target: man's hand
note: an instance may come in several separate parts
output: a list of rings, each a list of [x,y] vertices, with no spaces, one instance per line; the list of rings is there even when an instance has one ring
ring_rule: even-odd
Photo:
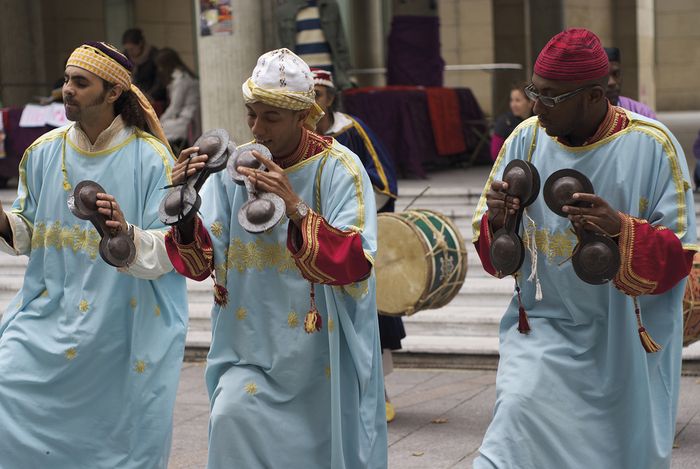
[[[520,207],[520,199],[508,196],[506,192],[508,188],[508,184],[504,181],[494,180],[489,190],[486,194],[486,201],[488,209],[489,219],[489,223],[493,232],[497,231],[504,226],[506,215],[506,209],[508,214],[513,216]]]
[[[199,147],[192,147],[182,150],[172,171],[172,185],[182,184],[186,177],[190,177],[202,169],[208,159],[208,155],[204,154],[191,157],[199,151]],[[187,174],[185,177],[185,171],[187,168]]]
[[[577,230],[583,229],[596,232],[610,236],[617,236],[621,230],[621,222],[619,213],[615,210],[603,199],[597,195],[585,193],[574,193],[573,198],[580,201],[590,203],[590,207],[584,206],[580,207],[568,205],[562,206],[562,211],[568,214],[568,217],[574,225]]]
[[[252,151],[253,156],[267,168],[268,172],[256,169],[240,166],[237,169],[240,174],[247,176],[255,188],[267,192],[273,193],[279,196],[284,200],[287,214],[293,212],[301,199],[294,191],[287,176],[284,172],[282,168],[275,163],[270,159],[264,158],[258,151]]]
[[[103,193],[97,193],[97,200],[96,204],[98,208],[98,212],[107,218],[106,225],[111,229],[115,231],[122,231],[127,232],[128,228],[128,225],[120,208],[114,197],[111,195]]]

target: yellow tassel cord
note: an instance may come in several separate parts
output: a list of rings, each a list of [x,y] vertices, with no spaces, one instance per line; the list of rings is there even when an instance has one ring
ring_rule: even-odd
[[[316,307],[315,298],[314,284],[311,282],[310,297],[310,308],[305,317],[304,324],[304,329],[306,333],[313,333],[321,330],[322,326],[322,318]]]
[[[635,307],[635,314],[637,319],[638,329],[640,340],[644,349],[648,353],[654,353],[659,351],[663,348],[658,343],[654,341],[645,328],[642,323],[640,309],[636,296],[633,299]]]

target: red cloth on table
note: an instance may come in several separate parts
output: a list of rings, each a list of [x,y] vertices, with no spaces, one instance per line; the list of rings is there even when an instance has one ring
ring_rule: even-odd
[[[459,103],[456,91],[451,88],[444,88],[430,87],[426,89],[429,114],[432,126],[435,143],[438,155],[443,156],[458,154],[466,152],[466,145],[463,134]]]

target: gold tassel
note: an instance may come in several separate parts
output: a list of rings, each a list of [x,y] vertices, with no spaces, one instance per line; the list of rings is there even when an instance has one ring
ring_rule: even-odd
[[[315,284],[311,283],[310,296],[310,308],[305,317],[304,324],[304,329],[306,333],[313,333],[321,330],[322,326],[322,318],[316,307],[315,300],[315,296],[314,285]]]
[[[640,310],[638,302],[636,297],[633,297],[635,308],[635,313],[637,320],[638,327],[638,331],[640,338],[641,343],[644,349],[648,353],[654,353],[659,351],[662,349],[661,345],[654,341],[642,323]]]

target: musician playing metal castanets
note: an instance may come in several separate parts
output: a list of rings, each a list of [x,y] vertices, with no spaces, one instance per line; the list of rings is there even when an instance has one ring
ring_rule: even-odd
[[[524,257],[514,271],[517,289],[501,323],[496,408],[474,468],[669,468],[680,382],[682,321],[681,302],[696,245],[696,230],[689,172],[680,145],[663,124],[612,105],[605,99],[609,62],[597,36],[585,29],[570,29],[555,36],[539,54],[527,95],[535,101],[535,116],[523,122],[505,143],[487,183],[473,220],[474,240],[485,270],[497,276],[493,261],[508,268],[507,259],[492,250],[492,241]],[[517,159],[530,162],[544,182],[542,193],[536,190],[527,208],[515,194],[521,189],[534,187],[535,172],[525,165],[509,167],[515,172],[504,176],[506,165]]]
[[[252,152],[265,167],[256,169],[240,165],[235,169],[247,178],[250,187],[236,184],[224,171],[211,175],[201,189],[201,217],[175,227],[166,241],[173,264],[181,274],[201,281],[215,272],[218,296],[212,311],[212,339],[205,378],[211,401],[208,467],[301,467],[308,468],[349,467],[385,468],[387,464],[387,438],[380,349],[372,263],[376,252],[376,213],[372,185],[357,156],[332,139],[312,132],[322,112],[315,102],[313,78],[308,65],[286,48],[261,55],[250,79],[243,84],[248,123],[256,142],[270,149],[272,160]],[[264,233],[255,234],[242,228],[237,215],[248,199],[251,189],[277,194],[284,202],[287,217]],[[175,183],[203,168],[208,155],[192,156],[197,149],[184,150],[172,174]]]

